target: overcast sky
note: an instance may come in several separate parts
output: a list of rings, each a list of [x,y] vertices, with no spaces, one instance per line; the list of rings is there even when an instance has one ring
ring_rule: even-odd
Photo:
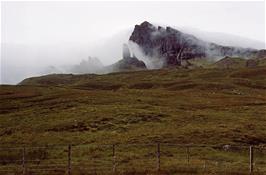
[[[43,43],[73,41],[85,43],[91,43],[96,41],[100,37],[110,36],[119,31],[139,23],[145,20],[153,22],[176,26],[189,26],[203,30],[221,32],[234,34],[258,40],[264,41],[265,35],[264,2],[7,2],[3,2],[2,7],[2,16],[3,42],[30,43]]]
[[[4,72],[9,72],[15,69],[30,69],[29,67],[37,67],[40,63],[44,66],[49,65],[71,64],[76,63],[90,55],[95,57],[100,55],[91,55],[91,53],[98,53],[92,51],[94,47],[100,47],[104,45],[105,39],[119,37],[119,32],[125,31],[146,20],[154,23],[180,27],[184,26],[212,32],[221,32],[240,36],[264,42],[265,36],[265,10],[264,2],[168,2],[82,2],[48,2],[2,2],[1,9],[1,45],[5,44],[9,46],[2,47],[1,64],[1,77],[6,80],[5,76],[9,76]],[[108,57],[103,56],[102,61],[106,64],[110,64],[119,58],[112,59]]]

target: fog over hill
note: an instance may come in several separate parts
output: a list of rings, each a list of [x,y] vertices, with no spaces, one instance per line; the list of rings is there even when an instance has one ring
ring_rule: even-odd
[[[122,47],[123,43],[127,43],[135,25],[147,20],[153,24],[164,26],[170,26],[179,30],[185,33],[191,34],[202,40],[219,44],[239,47],[261,49],[265,48],[264,39],[265,35],[264,2],[218,2],[214,3],[208,2],[37,2],[3,2],[1,7],[2,15],[1,34],[2,32],[1,47],[1,84],[15,84],[27,77],[53,73],[86,73],[86,71],[73,71],[73,67],[77,68],[79,64],[86,63],[89,57],[98,58],[104,66],[112,65],[122,58]],[[127,12],[139,10],[135,15]],[[189,9],[194,9],[188,14],[186,13]],[[100,8],[105,13],[99,13]],[[94,72],[89,69],[87,73]]]
[[[199,38],[200,39],[210,42],[213,42],[220,45],[229,46],[241,47],[245,48],[264,49],[266,48],[266,43],[264,42],[252,39],[239,36],[238,35],[228,34],[220,32],[211,32],[205,31],[198,29],[186,27],[182,27],[178,28],[178,27],[176,28],[185,33],[191,34]]]
[[[128,43],[128,40],[132,32],[133,28],[130,28],[117,33],[110,37],[102,39],[97,45],[93,46],[87,44],[68,45],[64,43],[61,43],[53,47],[38,45],[10,44],[2,43],[1,46],[2,53],[1,76],[1,83],[15,84],[27,77],[36,76],[53,73],[92,73],[93,71],[88,70],[87,72],[83,70],[77,71],[77,65],[87,60],[90,56],[98,58],[105,66],[112,64],[122,58],[122,47],[123,43]],[[263,42],[250,39],[229,34],[208,32],[187,27],[181,27],[179,28],[182,32],[186,32],[206,41],[212,42],[223,45],[234,46],[249,48],[261,49],[265,48]],[[19,57],[21,61],[16,64],[13,63]],[[40,58],[33,63],[34,57]],[[73,68],[73,66],[76,66],[75,72]]]

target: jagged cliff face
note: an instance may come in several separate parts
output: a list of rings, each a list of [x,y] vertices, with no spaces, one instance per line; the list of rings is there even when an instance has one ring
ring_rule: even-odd
[[[136,25],[133,32],[130,37],[129,40],[139,45],[145,55],[149,56],[152,60],[158,58],[164,59],[163,67],[166,67],[180,65],[182,60],[205,57],[214,58],[228,56],[236,56],[247,57],[255,53],[257,51],[253,49],[248,49],[232,47],[221,46],[214,43],[209,43],[198,39],[192,35],[188,35],[170,27],[162,28],[164,27],[156,27],[149,23],[145,21],[139,25]]]

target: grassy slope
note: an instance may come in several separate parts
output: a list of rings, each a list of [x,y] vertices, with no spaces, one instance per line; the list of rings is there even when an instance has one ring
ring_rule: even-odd
[[[130,143],[152,143],[161,142],[183,144],[213,144],[217,145],[232,144],[266,144],[266,66],[254,69],[197,69],[191,70],[177,69],[116,73],[105,75],[51,75],[38,78],[28,79],[22,82],[20,86],[0,86],[0,144],[16,146],[21,144],[32,145],[55,144],[80,144],[93,143],[97,144]],[[247,172],[248,168],[247,150],[236,150],[232,152],[223,152],[219,149],[205,149],[195,148],[191,150],[191,162],[194,166],[187,170],[185,150],[181,148],[162,146],[161,168],[171,174],[186,172],[190,174],[202,174],[203,166],[207,160],[208,171],[229,171],[233,174],[241,174],[240,171]],[[155,164],[155,146],[124,147],[120,146],[117,155],[118,169],[126,168],[129,172],[146,172],[145,167],[154,170]],[[93,158],[99,158],[99,170],[105,168],[112,169],[112,148],[89,148],[78,147],[73,150],[73,162],[80,167],[90,167],[94,166]],[[27,159],[41,159],[41,163],[37,166],[53,164],[53,159],[57,159],[56,163],[66,164],[66,152],[60,149],[47,152],[39,149],[27,149]],[[256,166],[262,172],[265,164],[265,153],[256,153]],[[0,152],[0,157],[4,159],[19,159],[22,151],[17,152]],[[89,173],[76,169],[73,165],[73,174],[77,175]],[[7,166],[3,163],[0,170]],[[66,174],[63,171],[56,174]],[[28,163],[28,167],[32,165]]]
[[[145,71],[125,73],[117,73],[106,75],[55,75],[25,80],[21,86],[1,86],[0,95],[1,99],[0,110],[0,144],[40,144],[115,143],[158,142],[208,144],[266,144],[266,67],[255,69],[211,69],[177,70],[178,69]]]

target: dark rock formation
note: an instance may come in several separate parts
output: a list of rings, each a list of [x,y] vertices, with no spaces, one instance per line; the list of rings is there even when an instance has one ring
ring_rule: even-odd
[[[138,70],[142,70],[146,69],[146,66],[144,62],[139,60],[138,59],[134,57],[129,57],[131,58],[125,58],[119,61],[113,65],[113,70],[116,71],[123,71]]]
[[[151,58],[160,58],[165,59],[163,67],[167,67],[172,66],[181,65],[182,60],[192,59],[190,58],[215,57],[236,56],[247,57],[255,53],[257,51],[253,49],[248,49],[232,47],[223,46],[212,43],[209,43],[198,39],[192,35],[186,34],[179,31],[170,27],[162,28],[164,27],[156,27],[149,23],[150,22],[145,21],[139,25],[136,25],[132,34],[131,35],[129,40],[139,45],[142,49],[143,53]]]
[[[122,56],[123,54],[123,59],[119,60],[119,61],[112,65],[111,64],[112,71],[130,71],[139,70],[143,70],[147,69],[145,63],[142,61],[137,59],[135,56],[131,57],[130,51],[127,45],[128,44],[123,44],[123,51]]]
[[[128,48],[127,44],[123,44],[123,49],[122,56],[123,54],[123,59],[128,58],[130,58],[131,57],[129,48]]]

